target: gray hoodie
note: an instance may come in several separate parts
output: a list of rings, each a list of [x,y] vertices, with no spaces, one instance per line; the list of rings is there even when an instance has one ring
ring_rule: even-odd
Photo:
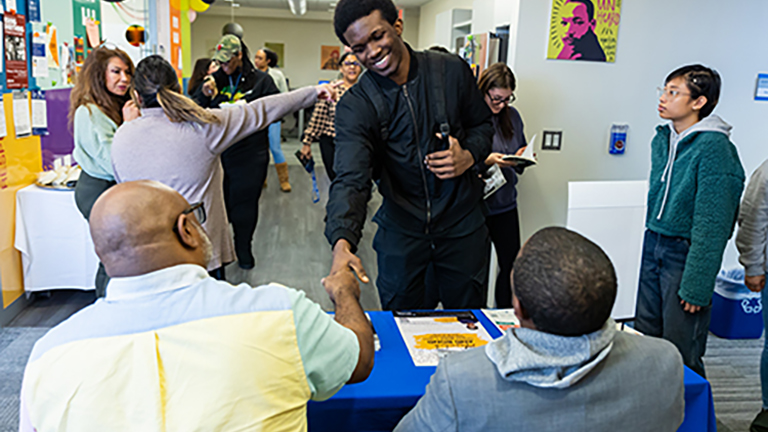
[[[500,375],[509,381],[523,382],[541,388],[566,388],[572,386],[584,377],[608,355],[613,345],[613,341],[616,331],[616,323],[609,318],[601,329],[592,333],[576,337],[565,337],[523,328],[511,329],[501,338],[486,346],[486,355],[495,365]]]
[[[717,132],[721,132],[730,138],[730,133],[732,126],[728,124],[717,115],[712,114],[678,134],[672,124],[669,125],[670,134],[669,141],[670,150],[667,164],[662,174],[661,182],[666,184],[661,207],[656,220],[661,220],[665,207],[669,193],[674,165],[677,154],[677,149],[678,145],[682,139],[694,132],[702,132],[706,131]]]
[[[743,198],[738,218],[739,229],[736,238],[736,245],[740,253],[739,260],[744,267],[746,276],[756,276],[766,274],[767,269],[766,250],[768,243],[768,159],[762,165],[755,170],[750,179]]]

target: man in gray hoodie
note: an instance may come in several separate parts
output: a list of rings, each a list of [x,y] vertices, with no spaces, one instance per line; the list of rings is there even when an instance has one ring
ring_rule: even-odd
[[[676,348],[665,340],[619,332],[610,314],[616,295],[617,283],[614,269],[608,257],[598,246],[575,232],[555,227],[541,230],[527,241],[515,262],[512,274],[513,305],[522,327],[508,330],[502,337],[481,348],[450,355],[441,361],[423,397],[412,411],[405,416],[395,431],[506,431],[512,429],[526,431],[560,430],[577,431],[675,431],[683,422],[684,372],[682,359]]]
[[[739,227],[736,239],[736,245],[740,253],[739,260],[745,269],[745,284],[752,292],[762,292],[761,299],[763,307],[762,315],[768,329],[768,312],[765,307],[768,302],[768,291],[764,289],[768,267],[768,261],[766,257],[768,242],[768,160],[766,160],[751,176],[742,201],[738,221]],[[760,368],[762,395],[762,409],[752,424],[752,430],[765,430],[768,426],[768,342],[762,350]]]

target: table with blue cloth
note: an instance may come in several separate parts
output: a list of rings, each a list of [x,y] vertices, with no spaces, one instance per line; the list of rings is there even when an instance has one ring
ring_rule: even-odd
[[[368,379],[362,383],[344,386],[333,398],[323,402],[309,402],[308,407],[309,432],[344,432],[391,431],[402,417],[412,408],[423,394],[436,367],[415,367],[391,312],[368,312],[381,344],[381,349],[375,353],[375,362],[373,370]],[[685,393],[685,419],[678,431],[717,431],[710,383],[687,368],[684,375]],[[475,314],[492,338],[501,337],[501,333],[480,310],[473,310]]]

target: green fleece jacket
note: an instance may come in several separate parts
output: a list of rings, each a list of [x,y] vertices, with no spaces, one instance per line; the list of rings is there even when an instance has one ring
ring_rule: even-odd
[[[659,126],[652,142],[652,167],[649,182],[646,223],[647,228],[662,235],[686,238],[691,242],[678,294],[680,298],[694,305],[705,306],[711,302],[716,276],[720,268],[725,247],[733,231],[737,217],[740,198],[744,187],[745,175],[736,148],[729,140],[731,126],[715,115],[711,115],[678,135],[669,125]]]

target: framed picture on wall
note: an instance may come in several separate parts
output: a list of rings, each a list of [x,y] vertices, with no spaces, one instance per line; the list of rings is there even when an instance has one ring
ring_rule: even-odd
[[[604,1],[600,0],[552,0],[552,5],[547,55],[547,59],[568,60],[581,60],[614,63],[616,54],[618,32],[621,13],[621,0]]]
[[[320,65],[322,70],[339,70],[339,61],[342,50],[339,46],[327,46],[323,45],[321,48],[321,61]]]
[[[280,68],[284,68],[284,44],[275,42],[265,42],[264,46],[269,49],[275,52],[278,56],[278,60],[277,67]]]

